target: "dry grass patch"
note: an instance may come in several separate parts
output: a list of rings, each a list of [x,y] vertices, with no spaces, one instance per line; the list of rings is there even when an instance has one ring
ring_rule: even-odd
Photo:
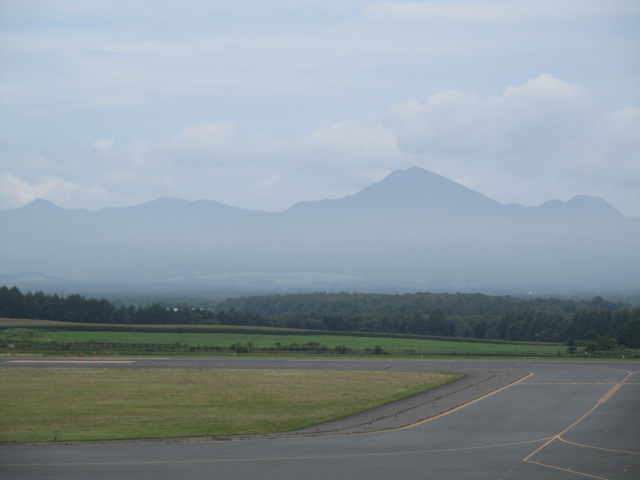
[[[33,441],[144,438],[276,432],[294,429],[341,417],[420,392],[455,379],[456,375],[422,372],[375,371],[143,369],[81,368],[74,369],[40,368],[0,369],[0,406],[0,441]]]

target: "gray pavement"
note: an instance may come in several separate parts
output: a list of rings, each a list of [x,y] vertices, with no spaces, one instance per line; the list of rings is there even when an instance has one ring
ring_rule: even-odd
[[[223,478],[324,479],[328,478],[407,479],[577,479],[581,478],[640,479],[640,365],[631,363],[573,363],[516,361],[385,361],[198,360],[143,361],[111,368],[161,367],[192,368],[287,368],[374,369],[387,368],[432,371],[453,371],[467,374],[463,380],[389,406],[318,427],[320,432],[311,429],[261,438],[234,437],[227,440],[196,438],[184,441],[107,444],[16,446],[0,447],[0,478],[14,479],[57,478],[71,479],[154,478]],[[0,368],[18,367],[3,360]]]

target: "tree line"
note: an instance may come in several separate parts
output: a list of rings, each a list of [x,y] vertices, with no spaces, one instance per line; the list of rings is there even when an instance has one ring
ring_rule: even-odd
[[[104,299],[85,298],[77,294],[64,296],[39,293],[22,293],[17,287],[0,287],[0,317],[43,319],[87,323],[134,324],[209,324],[243,326],[261,326],[333,331],[420,335],[519,341],[558,342],[590,342],[593,349],[609,349],[617,344],[640,349],[640,308],[596,297],[590,300],[580,300],[549,298],[522,299],[516,297],[479,294],[448,294],[416,293],[399,295],[351,293],[288,294],[244,297],[224,300],[212,308],[192,307],[185,304],[166,305],[158,302],[141,307],[117,306]]]
[[[296,326],[301,328],[427,335],[518,341],[565,342],[580,340],[587,342],[601,342],[597,347],[611,346],[611,340],[631,348],[640,348],[640,309],[620,302],[610,302],[599,296],[589,300],[560,299],[551,297],[524,299],[507,295],[499,296],[482,294],[416,293],[394,295],[354,293],[315,293],[311,294],[287,294],[231,298],[220,303],[218,307],[272,316],[285,323],[281,326]]]
[[[40,319],[81,323],[124,324],[157,324],[161,325],[176,324],[198,325],[203,324],[267,326],[267,322],[262,315],[247,312],[215,310],[203,308],[194,308],[184,304],[175,306],[165,305],[157,302],[141,307],[123,305],[119,307],[105,299],[86,298],[78,294],[63,296],[56,294],[49,295],[40,291],[23,293],[18,288],[2,286],[0,290],[0,317],[11,318]]]

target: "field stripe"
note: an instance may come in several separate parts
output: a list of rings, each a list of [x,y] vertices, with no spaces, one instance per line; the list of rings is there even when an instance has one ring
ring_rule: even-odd
[[[72,364],[127,364],[136,363],[136,360],[94,360],[90,359],[84,360],[65,360],[59,359],[61,360],[11,360],[7,363],[49,363]]]

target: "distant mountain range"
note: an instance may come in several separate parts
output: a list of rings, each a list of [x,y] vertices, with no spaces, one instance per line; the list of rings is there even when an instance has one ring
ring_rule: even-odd
[[[247,288],[290,291],[298,289],[415,291],[420,290],[459,291],[514,291],[563,292],[640,291],[640,218],[628,218],[600,198],[580,195],[567,202],[553,200],[537,207],[501,203],[436,174],[416,167],[393,172],[381,181],[345,198],[299,203],[280,213],[240,209],[212,201],[190,201],[166,198],[136,206],[104,209],[97,211],[60,208],[45,200],[37,200],[22,208],[0,212],[0,280],[7,285],[20,281],[84,281],[172,283],[176,285],[243,286]]]

